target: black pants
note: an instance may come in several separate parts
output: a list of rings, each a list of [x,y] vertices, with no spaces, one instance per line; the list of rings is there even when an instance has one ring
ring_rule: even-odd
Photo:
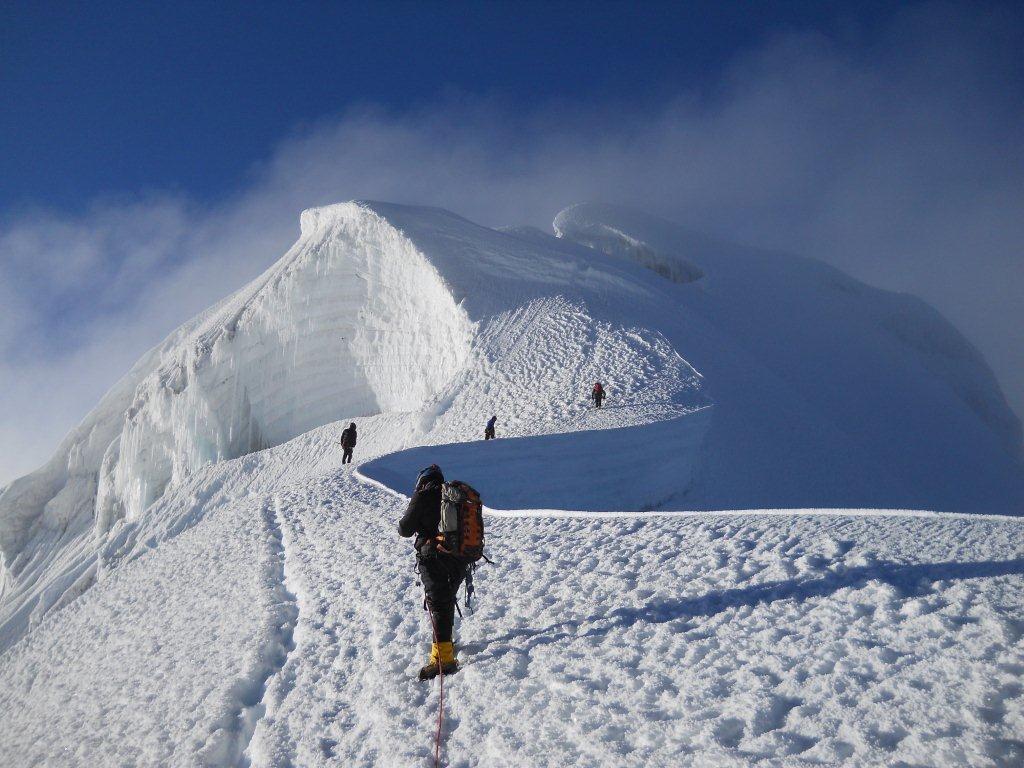
[[[602,396],[596,396],[594,398],[593,397],[596,408],[601,408],[604,397]]]
[[[352,462],[353,447],[343,447],[343,464]]]
[[[465,577],[465,565],[451,557],[443,555],[435,555],[427,557],[418,557],[418,569],[424,589],[427,604],[436,625],[437,642],[452,642],[456,598],[458,590]]]
[[[494,439],[495,437],[495,433],[494,429],[485,428],[485,440]]]

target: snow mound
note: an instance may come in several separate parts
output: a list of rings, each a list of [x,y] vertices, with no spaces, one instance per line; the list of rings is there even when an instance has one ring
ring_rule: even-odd
[[[488,509],[563,509],[599,511],[671,509],[678,493],[691,483],[697,453],[707,426],[709,412],[705,409],[686,416],[646,425],[550,435],[419,447],[387,455],[359,467],[362,475],[391,489],[411,491],[410,482],[421,468],[437,462],[449,479],[462,479],[486,491],[483,500]],[[652,462],[650,446],[655,443],[662,458]]]
[[[12,484],[0,497],[0,627],[23,627],[83,588],[81,579],[92,579],[90,534],[104,535],[122,523],[134,523],[170,488],[177,487],[203,467],[277,445],[334,420],[381,414],[409,414],[407,441],[440,442],[474,436],[487,415],[499,414],[505,435],[563,431],[596,378],[604,378],[612,394],[628,405],[615,421],[619,426],[647,422],[655,408],[663,419],[678,416],[701,404],[700,377],[658,331],[637,325],[638,314],[621,305],[622,296],[643,302],[649,288],[610,258],[603,264],[575,245],[569,248],[550,237],[536,243],[481,227],[445,211],[353,202],[304,211],[298,242],[262,276],[179,329],[145,356],[68,438],[45,468]]]
[[[97,497],[98,526],[102,529],[121,516],[133,520],[161,494],[168,483],[178,482],[201,466],[276,445],[336,418],[338,414],[414,410],[441,390],[467,357],[473,328],[430,263],[385,221],[352,204],[304,212],[301,238],[286,256],[253,284],[227,302],[162,358],[159,366],[137,387],[121,436],[106,450]]]
[[[915,361],[948,386],[975,415],[994,432],[1007,452],[1016,457],[1024,455],[1024,433],[1019,419],[1013,414],[983,356],[938,312],[917,297],[874,289],[819,261],[742,246],[711,238],[642,212],[613,206],[587,203],[570,206],[556,216],[553,226],[557,236],[593,247],[605,253],[634,260],[679,283],[678,273],[690,271],[698,277],[708,274],[708,291],[730,303],[729,315],[744,313],[746,322],[771,322],[760,330],[761,339],[751,341],[776,343],[772,317],[740,304],[743,300],[758,298],[758,310],[774,307],[798,350],[805,340],[790,320],[801,322],[813,311],[815,322],[824,323],[827,332],[852,328],[861,333],[881,328],[911,352]],[[699,267],[672,266],[692,262]],[[732,323],[729,332],[740,330]]]

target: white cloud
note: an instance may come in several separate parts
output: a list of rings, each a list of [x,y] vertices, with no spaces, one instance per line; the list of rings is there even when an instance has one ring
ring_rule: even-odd
[[[903,14],[879,41],[838,43],[813,34],[782,35],[734,62],[714,86],[653,105],[558,103],[521,114],[497,101],[453,97],[410,112],[392,113],[368,106],[314,126],[282,143],[254,173],[251,185],[211,209],[172,199],[98,203],[84,216],[21,215],[0,226],[0,342],[4,354],[0,369],[0,482],[41,463],[66,431],[138,355],[178,324],[251,278],[283,252],[297,234],[300,209],[341,199],[362,198],[441,206],[484,224],[529,223],[546,227],[559,208],[582,199],[634,205],[726,237],[814,255],[877,285],[913,292],[934,303],[978,345],[993,366],[1018,413],[1024,412],[1024,274],[1024,100],[1015,63],[1021,15],[1003,10],[981,12],[930,5]]]

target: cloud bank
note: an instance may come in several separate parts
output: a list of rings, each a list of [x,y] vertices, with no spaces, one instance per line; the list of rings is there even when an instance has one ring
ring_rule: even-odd
[[[487,225],[527,223],[547,228],[556,211],[575,201],[596,200],[638,207],[729,239],[820,257],[871,284],[917,294],[937,307],[984,352],[1018,413],[1024,413],[1024,102],[1018,53],[1024,27],[1020,11],[927,5],[903,13],[873,40],[834,40],[811,33],[780,34],[732,62],[713,83],[671,94],[656,104],[550,102],[525,113],[497,100],[453,95],[399,114],[366,105],[300,130],[279,145],[234,195],[212,206],[165,194],[95,201],[85,213],[71,217],[40,211],[6,212],[0,223],[0,484],[37,467],[138,356],[178,325],[255,276],[284,252],[298,234],[298,214],[305,207],[354,198],[440,206]]]

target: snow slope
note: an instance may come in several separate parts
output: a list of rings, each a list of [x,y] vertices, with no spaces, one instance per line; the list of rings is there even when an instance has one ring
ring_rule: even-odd
[[[258,279],[183,327],[145,356],[66,440],[46,468],[12,483],[0,496],[0,648],[70,593],[76,594],[95,577],[94,537],[135,521],[166,491],[207,465],[281,443],[344,414],[410,413],[407,439],[427,442],[474,434],[483,411],[497,408],[507,432],[559,431],[595,377],[618,371],[616,390],[634,409],[656,401],[666,418],[693,410],[701,401],[699,377],[655,329],[640,327],[624,300],[646,296],[646,285],[610,259],[576,257],[478,226],[444,211],[351,203],[304,212],[301,238],[285,256]],[[415,243],[397,227],[417,233]],[[631,423],[627,408],[618,422]]]
[[[637,426],[588,431],[582,439],[577,432],[541,436],[424,446],[389,455],[359,467],[363,476],[393,489],[405,489],[421,468],[438,462],[452,478],[471,478],[474,485],[486,488],[489,508],[524,509],[543,507],[595,511],[660,509],[689,481],[710,415],[707,407],[684,417]],[[594,417],[613,415],[609,412],[587,412]]]
[[[686,506],[701,508],[785,506],[905,507],[964,511],[1019,512],[1024,505],[1021,428],[980,354],[935,311],[914,297],[874,289],[821,262],[714,241],[643,213],[596,205],[576,205],[560,213],[553,224],[560,237],[594,244],[624,260],[673,265],[684,261],[704,276],[674,288],[672,298],[680,316],[667,337],[704,376],[706,389],[716,404],[716,416],[707,440],[702,485],[687,496]]]
[[[982,360],[941,318],[915,300],[871,289],[817,262],[714,243],[636,213],[579,205],[558,215],[555,238],[531,229],[489,230],[442,210],[351,202],[305,212],[297,245],[260,278],[177,331],[140,361],[38,471],[0,493],[0,765],[429,765],[436,690],[411,681],[427,639],[408,548],[393,531],[415,470],[434,460],[480,488],[489,507],[488,541],[497,564],[480,571],[481,608],[460,629],[465,669],[451,686],[446,756],[452,765],[1017,764],[1024,755],[1021,521],[1013,517],[834,511],[822,507],[923,508],[1018,515],[1024,506],[1019,429]],[[359,422],[358,470],[341,466],[336,437],[352,418]],[[610,392],[606,409],[589,410],[585,397],[598,377]],[[496,413],[500,440],[481,443],[483,422]],[[679,510],[740,509],[747,512],[682,514]]]
[[[1018,518],[867,511],[786,511],[715,513],[555,513],[526,511],[488,514],[489,547],[496,564],[479,570],[476,610],[457,625],[464,668],[446,687],[445,764],[474,766],[881,765],[1016,766],[1024,755],[1024,521]],[[77,600],[45,620],[0,659],[0,764],[117,765],[390,766],[431,765],[438,689],[413,680],[429,641],[409,546],[394,530],[406,500],[342,466],[335,440],[344,422],[310,432],[280,447],[209,467],[163,500],[116,549],[120,565]],[[377,417],[365,420],[359,455],[373,456],[394,449],[395,421]]]

